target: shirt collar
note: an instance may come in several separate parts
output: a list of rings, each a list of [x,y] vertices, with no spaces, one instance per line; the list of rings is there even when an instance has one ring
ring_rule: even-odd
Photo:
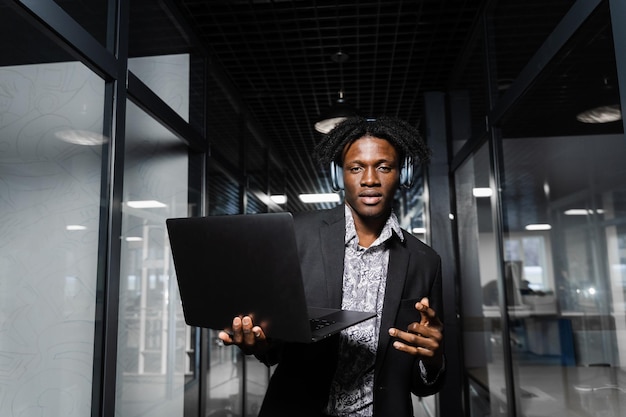
[[[395,234],[402,241],[404,241],[404,237],[401,230],[398,220],[394,212],[392,211],[385,224],[379,236],[371,246],[371,247],[379,245],[390,239]],[[355,225],[352,213],[350,208],[346,203],[345,208],[346,229],[345,238],[345,244],[349,244],[351,241],[356,246],[358,243]]]

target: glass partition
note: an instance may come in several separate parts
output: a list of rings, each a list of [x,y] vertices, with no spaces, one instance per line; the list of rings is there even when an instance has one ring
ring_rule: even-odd
[[[130,2],[129,50],[128,69],[135,75],[179,115],[199,132],[204,132],[204,60],[190,44],[191,36],[183,31],[184,25],[176,21],[176,14],[170,9],[169,2],[157,2],[149,0],[134,0]]]
[[[512,362],[518,399],[517,413],[521,416],[547,416],[564,415],[617,417],[624,414],[626,377],[624,366],[626,316],[624,308],[624,239],[626,175],[626,142],[621,121],[591,123],[581,117],[587,108],[619,105],[619,89],[617,85],[611,26],[607,6],[602,4],[559,53],[532,88],[506,117],[502,126],[502,167],[503,245],[504,261],[501,267],[507,291],[510,295],[508,324],[515,339],[511,339]],[[578,65],[583,61],[594,62],[594,67]],[[570,88],[563,88],[566,79]]]
[[[129,101],[127,107],[127,127],[125,140],[121,263],[117,379],[116,416],[127,417],[147,415],[168,417],[181,414],[183,409],[183,389],[186,375],[193,371],[190,352],[193,348],[193,332],[184,322],[165,224],[166,218],[188,216],[188,155],[186,146],[175,136]]]
[[[103,146],[108,146],[108,138],[103,137],[104,81],[82,64],[69,58],[65,52],[27,23],[9,7],[2,6],[0,16],[5,54],[0,57],[0,359],[0,415],[8,417],[39,415],[91,415],[93,377],[94,339],[96,310]]]
[[[507,403],[505,373],[505,344],[510,336],[513,340],[515,335],[505,336],[503,325],[504,314],[501,304],[502,287],[498,279],[497,244],[493,224],[492,200],[495,196],[490,185],[489,147],[485,144],[466,161],[455,173],[457,209],[457,219],[459,238],[459,259],[461,304],[464,347],[464,361],[469,381],[469,394],[470,416],[506,416]]]
[[[224,90],[220,83],[220,80],[211,74],[207,78],[206,116],[207,122],[207,138],[209,141],[212,149],[216,149],[222,157],[226,159],[234,168],[241,168],[241,156],[242,150],[241,143],[244,130],[244,118],[235,108],[228,93]]]

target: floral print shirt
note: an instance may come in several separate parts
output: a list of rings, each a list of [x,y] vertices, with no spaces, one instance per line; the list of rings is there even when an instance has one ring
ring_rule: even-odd
[[[389,250],[386,243],[395,236],[403,241],[403,236],[397,218],[393,212],[388,219],[379,237],[370,247],[366,248],[359,245],[354,222],[350,208],[346,205],[345,210],[346,222],[342,309],[371,312],[376,312],[376,317],[341,331],[340,338],[338,366],[332,383],[326,412],[332,416],[371,417],[373,412],[374,368],[382,312],[389,259]]]

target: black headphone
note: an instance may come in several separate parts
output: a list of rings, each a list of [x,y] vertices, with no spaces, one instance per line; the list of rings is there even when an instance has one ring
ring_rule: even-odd
[[[400,186],[407,189],[411,187],[413,183],[414,167],[413,159],[409,156],[404,158],[400,171]],[[332,187],[336,193],[344,188],[343,173],[343,168],[339,165],[332,161],[330,165],[330,172]]]

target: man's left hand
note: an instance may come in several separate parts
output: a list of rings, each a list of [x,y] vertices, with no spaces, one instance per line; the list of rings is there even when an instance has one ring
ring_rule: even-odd
[[[430,307],[428,298],[424,298],[414,305],[416,309],[420,312],[421,318],[420,322],[414,322],[410,324],[405,332],[394,327],[389,329],[389,334],[396,339],[393,343],[393,347],[398,350],[403,351],[415,356],[421,356],[423,360],[434,364],[441,363],[443,359],[443,351],[442,347],[443,337],[443,325],[437,316],[435,311]]]

